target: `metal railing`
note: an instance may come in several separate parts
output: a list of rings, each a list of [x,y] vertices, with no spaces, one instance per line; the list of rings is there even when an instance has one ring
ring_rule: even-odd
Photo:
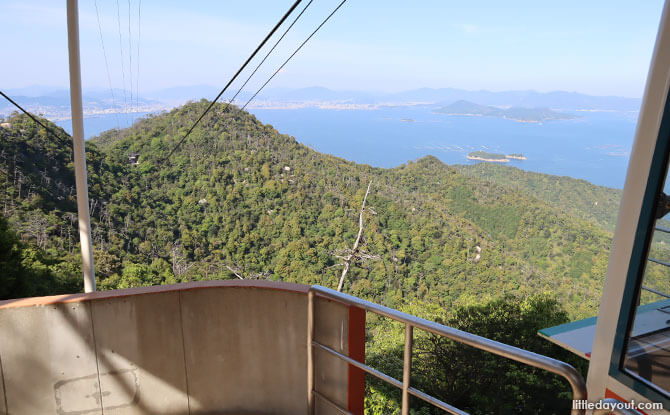
[[[648,256],[648,261],[667,267],[670,267],[670,263],[669,262],[660,260],[649,257]],[[670,229],[660,226],[656,226],[655,225],[654,230],[659,231],[665,233],[670,233]]]
[[[655,226],[655,230],[666,233],[670,233],[670,229],[660,226]]]
[[[670,298],[670,294],[643,285],[641,288],[647,291],[658,295],[666,298]],[[653,263],[655,263],[666,267],[670,267],[670,263],[666,261],[656,259],[651,257],[647,257],[647,260]],[[670,234],[670,229],[660,226],[655,226],[654,230]]]
[[[573,393],[573,400],[586,400],[586,386],[583,378],[575,368],[564,362],[443,325],[414,316],[321,286],[316,285],[311,287],[308,294],[307,358],[308,362],[308,414],[314,415],[314,397],[318,394],[319,398],[324,399],[332,406],[338,407],[342,413],[350,413],[314,390],[314,347],[322,350],[402,390],[402,415],[409,415],[409,396],[413,395],[451,414],[466,415],[468,413],[410,386],[413,340],[413,331],[415,327],[469,346],[482,350],[562,376],[569,382]],[[315,298],[317,294],[322,297],[340,302],[405,323],[404,361],[402,382],[332,349],[314,340],[314,314]],[[584,409],[572,409],[571,415],[585,414]]]
[[[669,262],[656,259],[652,258],[653,257],[648,257],[648,260],[652,262],[666,267],[670,267],[670,263]]]
[[[647,291],[663,297],[668,298],[670,299],[670,294],[657,290],[653,288],[649,287],[643,285],[641,288]]]

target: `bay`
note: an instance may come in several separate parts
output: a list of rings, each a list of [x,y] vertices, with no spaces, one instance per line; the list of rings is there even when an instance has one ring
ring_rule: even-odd
[[[282,133],[292,135],[300,142],[320,152],[331,154],[345,159],[378,167],[391,168],[428,155],[433,155],[447,164],[472,164],[477,162],[466,159],[467,154],[478,150],[495,153],[523,153],[528,160],[512,160],[505,164],[526,170],[583,179],[595,184],[622,189],[635,131],[636,113],[622,112],[572,112],[580,118],[571,120],[549,121],[542,123],[525,123],[489,117],[453,116],[433,113],[431,107],[389,107],[372,110],[344,110],[311,108],[293,109],[254,109],[250,111],[262,122],[270,124]],[[105,114],[84,118],[85,139],[89,139],[108,129],[129,127],[137,119],[148,115],[148,113]],[[71,134],[71,120],[62,120],[55,122]]]
[[[526,170],[583,179],[595,184],[622,189],[636,126],[636,113],[622,112],[572,112],[580,118],[571,120],[549,121],[542,123],[526,123],[491,117],[453,116],[433,113],[430,107],[394,107],[374,110],[339,110],[310,108],[296,109],[256,109],[251,111],[262,122],[271,124],[282,133],[292,135],[300,142],[318,151],[331,154],[353,161],[379,167],[391,168],[431,154],[447,164],[471,164],[476,162],[466,159],[468,153],[479,150],[495,153],[523,153],[528,160],[512,160],[506,164]]]

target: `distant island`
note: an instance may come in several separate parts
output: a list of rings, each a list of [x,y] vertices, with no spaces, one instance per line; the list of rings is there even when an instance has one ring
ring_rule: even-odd
[[[497,153],[490,153],[482,151],[476,151],[468,154],[466,159],[472,160],[489,162],[506,163],[510,162],[510,159],[527,160],[527,159],[523,154],[519,153],[513,153],[508,155]]]
[[[574,119],[578,117],[570,114],[556,112],[548,108],[534,108],[512,107],[506,109],[476,104],[465,100],[461,100],[437,109],[433,112],[453,116],[480,116],[493,117],[507,119],[518,122],[531,123],[539,123],[547,121]]]
[[[411,122],[409,123],[415,122],[415,120],[410,118],[403,118],[399,120],[402,122]]]

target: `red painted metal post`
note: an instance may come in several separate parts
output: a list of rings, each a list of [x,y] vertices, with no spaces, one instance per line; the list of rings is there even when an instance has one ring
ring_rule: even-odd
[[[365,363],[365,344],[366,332],[365,328],[366,318],[366,310],[350,305],[348,313],[348,352],[349,357],[361,363]],[[365,384],[365,372],[359,368],[349,365],[348,370],[348,405],[347,409],[354,415],[364,415]]]

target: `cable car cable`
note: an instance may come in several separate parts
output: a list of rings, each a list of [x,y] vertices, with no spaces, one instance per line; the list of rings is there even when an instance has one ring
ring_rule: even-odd
[[[136,66],[137,64],[136,77],[136,110],[139,110],[139,83],[140,61],[140,52],[141,30],[141,0],[139,0],[138,5],[138,14],[137,31],[138,33],[137,38],[137,42],[136,47],[137,53]]]
[[[121,22],[119,1],[116,0],[117,16],[117,22],[119,37],[119,46],[121,58],[120,63],[121,63],[122,81],[122,88],[124,99],[124,113],[127,113],[127,109],[128,107],[126,90],[125,77],[123,46],[122,36],[121,29]]]
[[[40,121],[34,116],[22,107],[8,96],[0,90],[0,95],[1,95],[16,107],[29,117],[36,123],[41,126],[47,131],[49,132],[57,138],[62,137],[53,130],[44,124]]]
[[[247,106],[260,92],[279,72],[297,53],[321,28],[346,2],[348,0],[342,0],[340,4],[334,9],[310,35],[307,39],[300,44],[300,45],[286,60],[260,88],[256,92],[245,104],[240,110],[244,110]]]
[[[97,0],[94,0],[95,7],[100,39],[103,55],[105,63],[106,73],[113,106],[116,110],[116,105],[117,107],[115,96],[113,91],[113,87],[106,50],[102,33],[100,16],[98,8]],[[118,113],[115,112],[115,117],[117,126],[117,130],[121,131]]]
[[[283,39],[290,30],[301,17],[307,9],[312,4],[314,0],[310,0],[309,2],[277,41],[270,50],[256,67],[232,98],[227,102],[229,107],[235,99],[249,81],[256,73],[269,56]]]
[[[203,118],[211,109],[221,96],[234,81],[267,42],[295,9],[300,4],[302,0],[296,0],[289,9],[277,23],[249,57],[228,82],[197,120],[193,124],[184,136],[173,148],[167,156],[162,160],[164,161],[168,160],[176,150],[186,139]]]
[[[128,0],[128,43],[129,49],[128,53],[129,59],[129,66],[128,64],[129,72],[130,99],[130,112],[133,112],[133,82],[132,59],[132,53],[133,55],[132,46],[131,19],[131,0]]]

